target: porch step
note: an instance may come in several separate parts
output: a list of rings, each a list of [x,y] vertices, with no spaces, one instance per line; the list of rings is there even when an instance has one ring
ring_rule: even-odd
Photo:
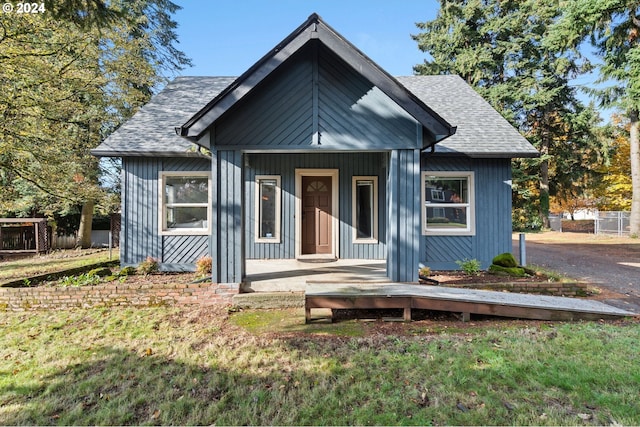
[[[250,293],[241,293],[233,296],[233,304],[239,308],[256,309],[268,309],[291,308],[301,308],[305,306],[305,301],[304,292],[254,292]]]

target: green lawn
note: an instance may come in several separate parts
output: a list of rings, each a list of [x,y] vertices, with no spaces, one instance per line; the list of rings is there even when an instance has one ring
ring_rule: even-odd
[[[106,309],[19,313],[0,312],[0,424],[81,425],[100,424],[346,425],[350,424],[565,425],[640,424],[640,325],[637,321],[564,323],[481,320],[468,324],[428,320],[404,324],[348,320],[334,324],[305,325],[302,310],[250,311],[230,315],[219,309],[190,310],[161,307],[142,309]]]
[[[0,262],[0,284],[15,280],[19,280],[38,275],[47,274],[82,267],[88,265],[110,261],[108,250],[99,250],[93,249],[84,251],[76,250],[72,250],[56,251],[48,255],[36,256]],[[118,260],[119,254],[116,249],[111,255],[111,260]]]

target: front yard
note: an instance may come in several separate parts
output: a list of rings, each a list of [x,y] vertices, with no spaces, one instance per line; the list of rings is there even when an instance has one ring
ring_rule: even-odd
[[[520,425],[640,424],[640,324],[636,321],[566,324],[562,323],[482,320],[463,326],[457,321],[432,319],[405,324],[349,320],[336,324],[305,325],[302,310],[254,311],[229,314],[223,309],[192,310],[159,307],[139,309],[100,309],[20,313],[0,312],[0,424],[109,424],[344,425],[348,424],[457,425],[465,424]]]

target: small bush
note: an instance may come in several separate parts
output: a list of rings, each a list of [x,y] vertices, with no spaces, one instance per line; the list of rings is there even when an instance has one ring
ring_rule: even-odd
[[[139,264],[137,268],[137,272],[146,276],[151,273],[159,271],[159,265],[158,260],[154,258],[149,256],[143,261]]]
[[[426,266],[419,268],[419,277],[429,277],[431,274],[431,268]]]
[[[478,275],[480,272],[481,263],[476,259],[465,259],[461,261],[456,261],[456,263],[467,275],[472,276]]]
[[[209,256],[204,256],[199,258],[196,262],[196,273],[200,276],[206,276],[211,274],[212,272],[212,258]]]
[[[507,252],[508,253],[504,253],[500,254],[493,258],[492,263],[493,264],[503,267],[510,268],[517,267],[518,265],[517,261],[516,260],[512,254]]]
[[[60,285],[63,287],[75,287],[88,286],[95,285],[101,282],[101,278],[95,274],[88,273],[84,273],[76,276],[64,276],[60,281]]]
[[[112,275],[112,273],[110,269],[106,267],[99,267],[89,271],[87,274],[90,275],[94,275],[100,277],[104,277]]]
[[[135,268],[131,266],[127,266],[127,267],[122,268],[118,274],[119,277],[127,276],[131,275],[135,275],[137,273],[136,268]]]

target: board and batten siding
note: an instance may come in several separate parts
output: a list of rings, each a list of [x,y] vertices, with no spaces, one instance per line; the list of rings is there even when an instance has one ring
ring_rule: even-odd
[[[433,269],[451,270],[460,268],[455,262],[467,259],[476,259],[480,261],[483,269],[489,268],[492,258],[501,253],[512,251],[512,225],[511,208],[512,204],[511,169],[510,159],[474,159],[462,157],[443,157],[423,155],[421,169],[432,171],[473,171],[475,187],[475,236],[421,236],[425,250],[423,258],[425,264]]]
[[[329,150],[334,151],[389,150],[403,148],[420,148],[422,144],[422,128],[417,121],[385,94],[330,51],[318,47],[309,49],[294,56],[283,66],[283,70],[256,88],[232,110],[218,120],[214,126],[214,140],[219,149],[264,150]]]
[[[348,259],[385,259],[386,225],[386,191],[385,186],[387,153],[368,153],[324,153],[274,154],[257,153],[245,154],[245,227],[246,258],[251,259],[295,259],[295,169],[339,169],[339,238],[338,257]],[[279,243],[256,243],[255,227],[256,175],[277,175],[281,177],[281,237]],[[352,176],[378,176],[378,243],[354,243],[352,221]]]
[[[389,209],[387,239],[388,244],[387,259],[387,275],[392,281],[403,282],[417,282],[422,242],[420,236],[420,150],[414,149],[412,150],[394,150],[389,155],[389,173],[387,177],[387,204]]]
[[[120,255],[122,264],[135,266],[148,257],[159,259],[161,269],[167,271],[191,271],[195,269],[194,263],[198,258],[209,255],[209,236],[204,235],[178,236],[162,236],[159,231],[159,208],[160,200],[158,176],[161,171],[210,171],[211,163],[208,159],[190,158],[169,158],[129,157],[122,160],[122,226],[120,242]]]

